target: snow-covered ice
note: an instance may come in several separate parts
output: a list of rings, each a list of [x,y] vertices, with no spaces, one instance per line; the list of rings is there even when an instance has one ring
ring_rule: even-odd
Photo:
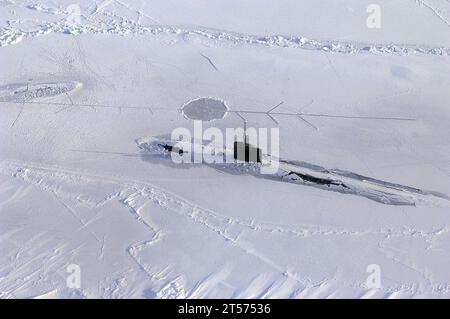
[[[450,298],[450,2],[445,0],[353,0],[299,1],[250,0],[184,1],[0,0],[0,298]],[[280,128],[279,170],[271,175],[261,174],[257,163],[222,164],[175,164],[161,145],[176,127],[193,130],[195,120],[203,120],[204,128],[216,127],[220,129],[242,127],[244,118],[254,128]],[[367,28],[368,7],[375,2],[380,6],[381,28]],[[370,286],[373,264],[379,272],[380,286]],[[74,264],[79,271],[79,288],[70,284]]]

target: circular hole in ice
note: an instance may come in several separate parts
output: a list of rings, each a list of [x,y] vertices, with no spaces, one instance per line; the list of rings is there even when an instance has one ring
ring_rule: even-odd
[[[203,97],[188,101],[182,106],[181,110],[184,116],[188,119],[195,120],[210,121],[224,118],[227,113],[228,109],[224,101],[216,98],[207,98]]]

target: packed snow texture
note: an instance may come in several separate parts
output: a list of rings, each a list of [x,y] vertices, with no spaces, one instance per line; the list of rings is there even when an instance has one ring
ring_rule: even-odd
[[[369,0],[296,1],[250,0],[136,1],[126,0],[92,1],[0,0],[0,269],[0,298],[450,298],[450,89],[450,3],[446,0],[380,0],[381,29],[367,28]],[[178,165],[151,147],[157,136],[168,136],[176,128],[193,129],[193,119],[204,120],[203,127],[242,128],[242,117],[254,128],[280,128],[280,171],[271,176],[257,174],[253,163],[224,166],[204,164]],[[371,265],[379,265],[380,287],[368,286]],[[69,284],[73,264],[79,267],[80,287]]]

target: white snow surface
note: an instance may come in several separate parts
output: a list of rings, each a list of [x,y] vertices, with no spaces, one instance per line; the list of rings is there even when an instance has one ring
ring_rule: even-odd
[[[450,298],[450,19],[449,0],[379,0],[382,22],[380,30],[366,28],[367,6],[374,1],[357,0],[287,1],[263,0],[111,1],[0,0],[0,298]],[[181,126],[193,130],[193,122],[180,111],[186,103],[206,96],[225,103],[230,113],[202,125],[222,128],[242,126],[242,120],[231,111],[246,110],[247,125],[258,128],[280,127],[280,153],[285,169],[341,179],[355,188],[350,192],[291,179],[287,181],[253,174],[251,168],[225,169],[211,165],[177,165],[162,156],[155,156],[142,145]],[[381,287],[367,287],[368,265],[379,264]],[[80,288],[67,286],[68,265],[80,266]],[[402,200],[397,205],[365,193],[367,188],[372,192],[390,192]],[[280,103],[275,122],[263,113]],[[73,3],[80,9],[79,21],[72,21]]]

